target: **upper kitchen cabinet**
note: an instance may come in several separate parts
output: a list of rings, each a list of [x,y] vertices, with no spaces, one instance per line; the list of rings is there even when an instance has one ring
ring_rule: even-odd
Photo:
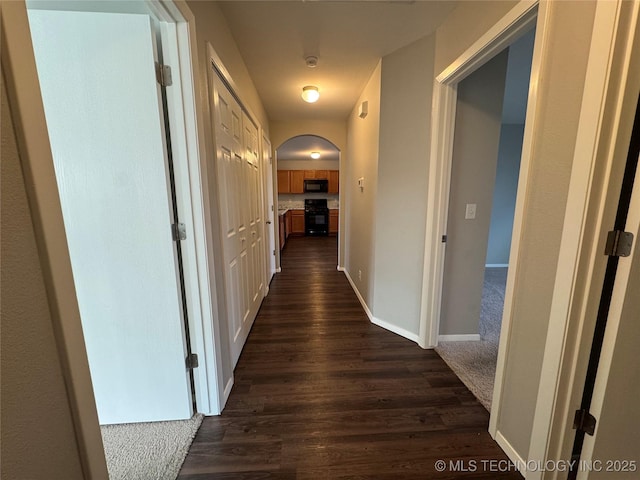
[[[291,182],[291,186],[290,193],[304,193],[304,186],[305,172],[307,171],[301,170],[291,170],[290,173]]]
[[[277,176],[278,182],[278,193],[304,193],[304,180],[309,179],[324,179],[328,180],[328,194],[339,194],[339,170],[278,170]]]
[[[328,172],[328,193],[332,193],[335,194],[339,193],[339,171],[335,170],[332,170]]]
[[[291,193],[291,187],[290,170],[277,170],[277,189],[278,193]]]

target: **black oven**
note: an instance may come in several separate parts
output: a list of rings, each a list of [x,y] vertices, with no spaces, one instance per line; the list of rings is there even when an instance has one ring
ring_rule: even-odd
[[[304,193],[328,193],[328,180],[324,179],[304,179]]]
[[[305,199],[305,235],[317,235],[324,236],[329,234],[329,212],[326,199]]]

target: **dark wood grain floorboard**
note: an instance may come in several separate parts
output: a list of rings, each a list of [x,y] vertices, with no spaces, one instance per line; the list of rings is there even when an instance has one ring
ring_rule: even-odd
[[[448,479],[522,479],[518,473],[484,471],[482,461],[508,459],[488,434],[488,413],[434,351],[421,349],[414,343],[370,323],[344,275],[337,271],[336,237],[323,238],[291,237],[282,255],[282,271],[273,280],[269,295],[264,301],[236,368],[234,386],[222,415],[205,419],[192,445],[178,478],[182,480],[300,479],[397,479],[401,478]],[[448,468],[441,472],[436,471],[435,463],[439,458],[469,466],[474,459],[477,471],[455,472]]]

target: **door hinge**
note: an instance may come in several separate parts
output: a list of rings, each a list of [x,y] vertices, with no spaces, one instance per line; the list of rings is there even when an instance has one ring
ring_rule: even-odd
[[[576,411],[574,416],[573,429],[584,432],[589,435],[593,437],[595,431],[596,423],[597,422],[594,416],[590,414],[587,410],[583,409]]]
[[[633,242],[633,234],[629,232],[625,232],[620,230],[616,230],[608,232],[604,255],[619,257],[626,257],[630,255]]]
[[[174,241],[183,240],[187,239],[186,227],[184,223],[179,223],[175,224],[172,224],[172,236]]]
[[[194,353],[190,353],[186,358],[186,368],[189,369],[194,369],[198,367],[199,365],[198,359],[198,355]]]
[[[442,235],[442,243],[446,243],[447,241],[447,235]]]
[[[158,83],[162,86],[166,87],[172,85],[172,76],[171,67],[167,65],[160,64],[159,62],[155,62],[156,74],[156,78]]]
[[[274,248],[273,253],[274,257],[276,255],[276,251]]]

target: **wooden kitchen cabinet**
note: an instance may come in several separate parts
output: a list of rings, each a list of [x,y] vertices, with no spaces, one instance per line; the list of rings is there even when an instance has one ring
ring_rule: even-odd
[[[279,237],[280,251],[281,249],[281,252],[285,245],[286,239],[286,238],[285,216],[286,215],[280,215],[278,216],[279,226]]]
[[[291,193],[291,182],[290,175],[291,171],[287,170],[277,170],[277,181],[278,187],[277,189],[278,193]]]
[[[300,234],[305,235],[305,214],[304,210],[292,210],[287,213],[291,213],[291,234]]]
[[[332,170],[328,172],[328,193],[336,194],[339,193],[339,171],[337,170]]]
[[[304,186],[305,172],[307,171],[301,170],[290,170],[290,177],[291,180],[290,185],[290,193],[304,193]]]
[[[329,212],[329,234],[337,234],[339,230],[339,210],[337,209],[330,209]]]
[[[291,210],[290,210],[286,212],[285,217],[285,229],[286,227],[285,239],[288,238],[291,233],[292,229],[291,216]]]
[[[278,170],[277,174],[278,186],[278,193],[304,193],[304,179],[328,179],[328,193],[333,194],[339,193],[339,170]]]

